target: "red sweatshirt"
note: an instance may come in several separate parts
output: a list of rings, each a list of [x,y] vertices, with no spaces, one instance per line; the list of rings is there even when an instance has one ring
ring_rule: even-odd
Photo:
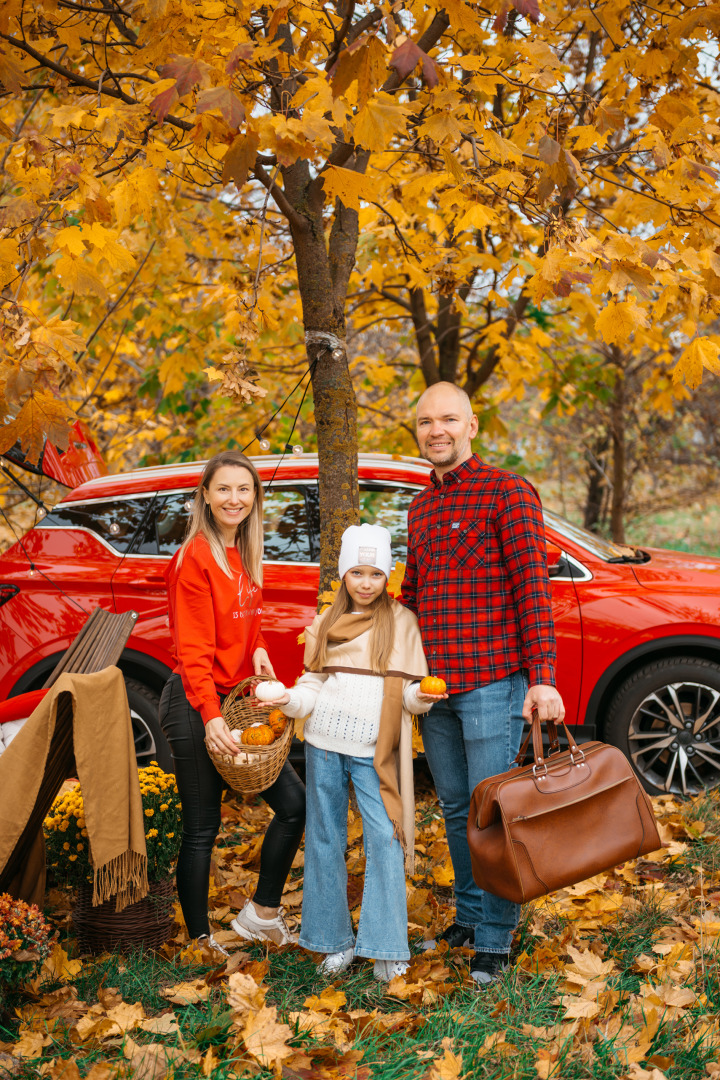
[[[180,674],[190,704],[200,712],[204,723],[220,714],[219,693],[227,693],[241,681],[253,674],[252,655],[257,647],[267,648],[261,633],[262,592],[245,573],[236,548],[227,548],[227,554],[232,575],[229,579],[214,560],[207,540],[200,534],[186,551],[181,566],[177,566],[178,554],[174,556],[166,570],[169,604],[169,624],[177,664],[175,672]]]

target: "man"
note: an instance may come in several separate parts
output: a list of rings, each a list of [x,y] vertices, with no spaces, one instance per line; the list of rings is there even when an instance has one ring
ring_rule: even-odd
[[[423,721],[423,741],[444,817],[455,878],[456,920],[440,937],[452,947],[475,944],[471,975],[480,986],[493,982],[508,963],[511,940],[519,917],[519,906],[480,890],[473,881],[466,830],[471,794],[479,781],[508,769],[518,751],[523,725],[536,708],[541,720],[564,718],[564,706],[555,686],[555,644],[541,505],[534,487],[522,477],[484,463],[470,445],[479,428],[467,394],[452,383],[440,382],[426,390],[417,405],[417,434],[421,453],[434,467],[429,486],[412,501],[408,521],[408,559],[401,600],[417,614],[430,672],[446,680],[449,698],[435,704]]]

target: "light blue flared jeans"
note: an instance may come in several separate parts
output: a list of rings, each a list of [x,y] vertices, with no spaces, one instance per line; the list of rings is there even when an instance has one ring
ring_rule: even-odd
[[[334,953],[354,946],[356,955],[375,959],[408,960],[407,909],[403,851],[384,806],[380,793],[380,783],[371,758],[355,757],[318,749],[306,743],[306,772],[307,808],[301,933],[299,944],[308,950],[321,953]],[[346,856],[349,779],[352,779],[363,824],[363,838],[366,860],[364,886],[358,932],[355,940],[348,904]]]

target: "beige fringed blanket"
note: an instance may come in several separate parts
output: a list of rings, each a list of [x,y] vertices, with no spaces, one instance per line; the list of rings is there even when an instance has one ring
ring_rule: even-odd
[[[117,911],[144,897],[148,892],[147,863],[143,811],[129,710],[122,673],[114,666],[92,674],[62,674],[0,759],[0,872],[6,867],[35,809],[37,801],[54,797],[65,778],[52,752],[62,743],[64,733],[71,738],[84,804],[85,819],[94,873],[93,905],[100,904],[115,894]],[[72,729],[65,733],[62,725]]]

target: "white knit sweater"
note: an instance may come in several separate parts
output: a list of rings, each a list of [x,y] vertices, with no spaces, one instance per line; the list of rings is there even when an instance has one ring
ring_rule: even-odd
[[[343,672],[325,673],[308,672],[301,677],[293,688],[289,689],[290,701],[281,707],[284,713],[294,718],[310,715],[304,726],[304,739],[317,748],[356,757],[373,757],[378,736],[384,687],[384,677]],[[403,702],[408,712],[416,715],[429,711],[430,705],[417,697],[419,682],[404,680]]]

